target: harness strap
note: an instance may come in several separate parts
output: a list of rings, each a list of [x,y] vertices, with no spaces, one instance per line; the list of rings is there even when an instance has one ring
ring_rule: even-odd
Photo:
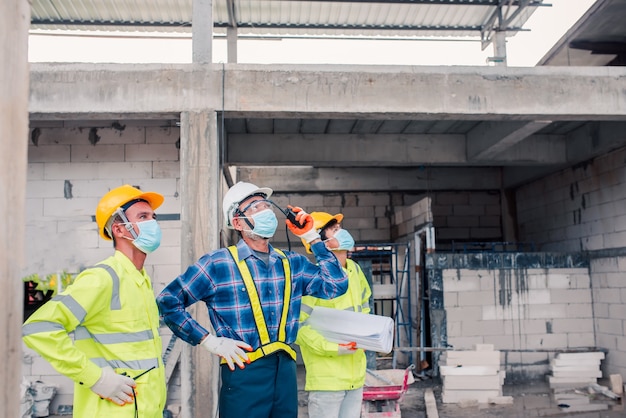
[[[241,275],[249,297],[253,315],[261,343],[261,347],[253,352],[247,354],[251,362],[264,356],[275,352],[279,350],[284,350],[296,361],[296,353],[289,345],[285,343],[286,337],[286,327],[290,301],[291,297],[291,273],[288,259],[281,250],[275,249],[282,257],[282,261],[285,279],[284,296],[278,335],[278,341],[271,342],[258,293],[249,269],[245,261],[239,259],[236,246],[229,246],[228,249],[237,265]],[[221,363],[225,363],[224,359]]]

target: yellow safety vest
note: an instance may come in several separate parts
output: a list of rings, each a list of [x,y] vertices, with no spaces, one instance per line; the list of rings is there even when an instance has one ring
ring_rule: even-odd
[[[336,298],[327,300],[316,298],[312,296],[303,296],[300,315],[300,327],[296,341],[299,346],[306,370],[305,391],[329,391],[352,390],[364,386],[367,362],[364,350],[358,349],[353,355],[338,355],[338,344],[327,340],[320,334],[307,325],[306,321],[316,306],[366,313],[370,312],[369,300],[371,296],[371,289],[364,274],[357,263],[348,258],[346,270],[348,278],[348,288],[346,292]]]
[[[264,317],[261,304],[256,287],[245,260],[239,260],[237,248],[233,245],[228,248],[239,269],[249,297],[254,319],[261,343],[261,347],[254,351],[247,354],[251,362],[256,360],[264,356],[280,350],[284,350],[296,361],[296,353],[286,342],[286,326],[291,297],[291,273],[288,259],[281,250],[273,249],[283,256],[282,258],[285,280],[283,305],[279,327],[278,337],[278,341],[270,341],[269,333],[267,327]],[[222,359],[222,365],[226,361]]]
[[[128,404],[121,407],[107,400],[103,400],[89,389],[101,376],[101,367],[110,366],[118,373],[126,373],[132,378],[152,367],[156,367],[136,380],[137,408],[140,418],[162,418],[166,397],[164,370],[161,356],[162,346],[159,334],[159,315],[151,283],[144,271],[138,271],[129,259],[119,251],[93,268],[83,271],[71,286],[36,311],[23,325],[23,339],[27,346],[35,350],[59,372],[75,381],[73,413],[77,417],[135,417],[135,404]],[[74,332],[74,341],[68,336]]]

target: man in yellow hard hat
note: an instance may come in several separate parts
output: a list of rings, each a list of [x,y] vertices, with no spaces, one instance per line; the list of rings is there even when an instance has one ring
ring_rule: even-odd
[[[96,209],[96,222],[100,236],[106,240],[112,240],[115,250],[114,255],[80,273],[70,286],[31,315],[23,326],[23,339],[27,346],[35,350],[59,372],[75,381],[73,413],[75,417],[122,418],[162,418],[166,399],[164,369],[161,357],[162,347],[159,331],[159,316],[151,281],[144,268],[145,257],[160,246],[161,233],[154,211],[163,203],[163,196],[153,192],[144,192],[128,184],[111,190],[102,197]],[[73,342],[68,334],[74,332]]]
[[[319,333],[307,325],[306,321],[316,306],[365,313],[370,313],[371,289],[363,272],[357,263],[347,257],[349,252],[356,245],[350,233],[342,227],[343,214],[332,215],[326,212],[311,212],[314,222],[314,227],[327,247],[336,255],[348,277],[348,288],[345,294],[330,300],[325,300],[310,296],[303,296],[300,317],[301,323],[296,342],[300,347],[306,371],[305,389],[308,393],[308,418],[360,418],[367,363],[365,352],[353,342],[342,344],[328,341]],[[310,245],[303,241],[306,249],[310,253]]]
[[[246,417],[265,418],[297,418],[298,410],[296,364],[296,353],[290,345],[295,342],[298,328],[301,296],[309,294],[324,299],[336,297],[346,292],[347,279],[335,255],[326,248],[313,226],[313,218],[299,207],[293,207],[297,224],[285,220],[291,232],[309,244],[318,264],[313,263],[305,256],[295,252],[278,250],[269,244],[269,240],[275,233],[278,223],[270,197],[273,190],[245,182],[239,182],[229,189],[223,200],[223,210],[226,226],[239,232],[241,238],[237,244],[206,254],[168,285],[157,298],[164,321],[176,335],[186,341],[221,357],[221,386],[219,398],[219,413],[222,418]],[[191,317],[185,308],[199,301],[205,302],[215,333],[210,333]]]

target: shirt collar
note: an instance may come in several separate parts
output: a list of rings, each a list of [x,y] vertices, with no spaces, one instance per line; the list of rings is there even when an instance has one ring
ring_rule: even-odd
[[[243,239],[240,239],[237,244],[237,248],[238,254],[239,259],[246,259],[254,254],[253,250],[247,245]],[[271,244],[269,244],[269,249],[270,257],[277,257],[282,258],[283,256],[276,252]]]
[[[144,267],[139,271],[127,256],[121,252],[116,250],[114,256],[114,258],[118,264],[118,265],[122,267],[123,271],[120,275],[120,279],[122,280],[122,276],[126,277],[127,276],[133,278],[137,285],[140,285],[144,282],[148,281],[148,279]]]

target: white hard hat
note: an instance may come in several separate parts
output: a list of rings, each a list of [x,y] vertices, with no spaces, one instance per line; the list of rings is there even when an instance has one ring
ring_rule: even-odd
[[[253,195],[260,194],[264,195],[266,199],[272,195],[273,190],[269,188],[260,188],[253,184],[245,182],[238,182],[229,189],[225,195],[223,201],[223,213],[226,227],[233,229],[232,222],[231,222],[236,209],[238,208],[239,204],[247,198]]]

